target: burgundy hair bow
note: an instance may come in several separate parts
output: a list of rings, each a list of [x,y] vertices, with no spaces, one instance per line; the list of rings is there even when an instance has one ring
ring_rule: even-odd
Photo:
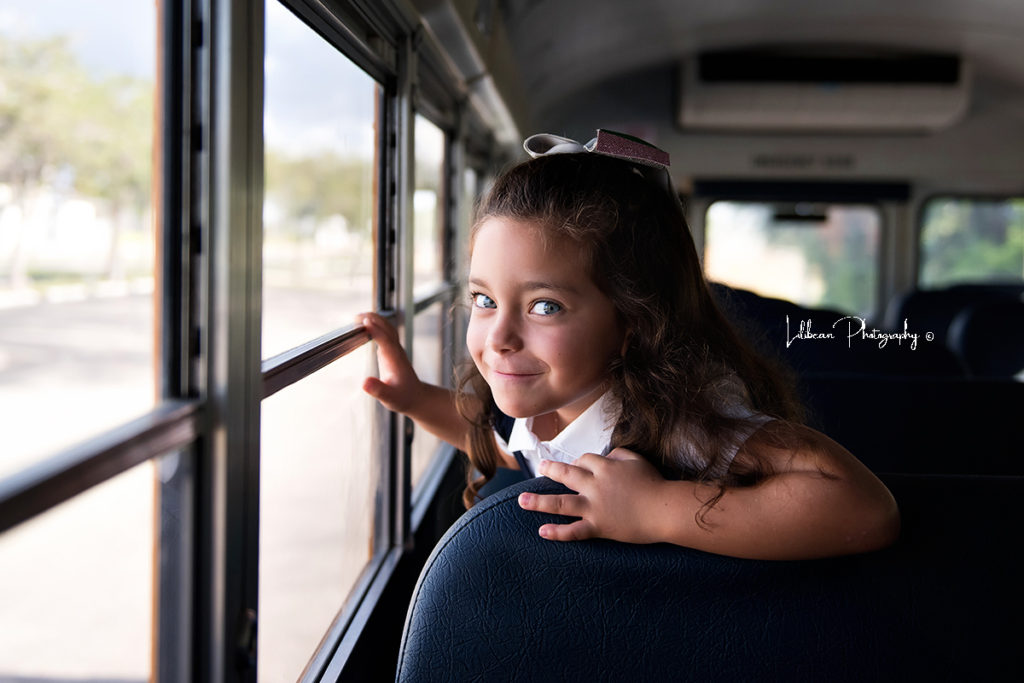
[[[627,160],[666,170],[669,166],[669,154],[645,141],[632,136],[604,129],[598,129],[596,137],[584,144],[568,138],[551,134],[538,134],[531,136],[524,141],[524,148],[532,158],[550,154],[592,152]]]

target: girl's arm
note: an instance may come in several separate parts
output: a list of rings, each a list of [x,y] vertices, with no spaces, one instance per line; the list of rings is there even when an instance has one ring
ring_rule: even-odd
[[[465,450],[468,446],[469,424],[459,413],[456,407],[454,392],[448,389],[422,382],[418,377],[399,341],[397,330],[379,315],[372,313],[364,313],[357,317],[377,344],[379,378],[367,377],[363,384],[363,390],[383,404],[388,409],[411,418],[422,428],[459,449]]]
[[[704,503],[718,494],[718,486],[685,481],[666,481],[647,461],[629,450],[618,449],[605,458],[589,453],[572,464],[544,462],[539,472],[577,491],[579,495],[521,495],[519,504],[527,509],[581,517],[571,524],[548,524],[541,527],[540,535],[553,540],[578,540],[595,536],[637,543],[666,542],[730,556],[760,559],[793,560],[852,554],[880,549],[894,542],[899,534],[899,511],[889,491],[863,464],[830,438],[800,425],[769,423],[751,437],[737,456],[769,458],[777,472],[755,486],[729,488],[718,502],[706,512],[703,527],[696,519]],[[796,429],[806,444],[796,451],[784,451],[769,444],[767,429]]]

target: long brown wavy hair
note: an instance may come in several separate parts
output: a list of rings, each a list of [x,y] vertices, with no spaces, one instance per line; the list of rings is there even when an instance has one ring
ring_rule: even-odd
[[[727,486],[750,485],[770,474],[770,464],[749,458],[729,466],[728,461],[743,439],[764,422],[735,410],[737,399],[745,391],[749,410],[785,421],[799,421],[802,411],[782,371],[761,358],[734,330],[712,298],[678,199],[667,190],[659,171],[642,168],[624,160],[591,153],[548,155],[518,164],[500,176],[479,207],[469,246],[484,219],[498,217],[530,222],[547,235],[570,240],[580,248],[591,279],[612,302],[628,335],[625,353],[608,366],[609,388],[622,407],[611,441],[612,447],[625,447],[643,455],[666,477],[719,482],[719,495],[705,504],[705,511],[719,499]],[[457,401],[461,414],[471,423],[467,485],[463,498],[468,509],[475,501],[480,487],[493,477],[500,460],[493,434],[495,408],[490,390],[471,361],[459,372]]]

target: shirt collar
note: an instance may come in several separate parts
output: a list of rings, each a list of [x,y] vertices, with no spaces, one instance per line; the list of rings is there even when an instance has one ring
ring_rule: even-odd
[[[570,462],[586,453],[595,453],[602,454],[609,443],[617,420],[617,411],[611,410],[613,400],[609,392],[605,392],[600,398],[595,401],[582,413],[550,441],[541,441],[532,430],[533,418],[516,418],[508,441],[509,451],[535,452],[541,446],[553,456],[565,462]]]

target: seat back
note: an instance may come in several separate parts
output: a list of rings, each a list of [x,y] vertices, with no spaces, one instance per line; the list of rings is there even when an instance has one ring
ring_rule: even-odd
[[[805,376],[800,379],[801,396],[808,412],[809,423],[843,445],[874,471],[880,473],[969,475],[1024,475],[1024,388],[1024,383],[997,379],[859,376],[823,374]]]
[[[973,376],[1011,378],[1017,376],[1024,377],[1024,300],[1009,299],[987,302],[969,307],[957,314],[949,328],[948,344],[964,362]]]
[[[450,680],[525,681],[582,680],[785,681],[1011,680],[1024,671],[1018,642],[1023,612],[1015,541],[1021,520],[1022,479],[904,479],[892,488],[904,507],[904,538],[893,549],[861,556],[805,562],[744,561],[665,544],[633,545],[601,540],[567,543],[544,541],[536,532],[542,523],[566,519],[522,510],[516,502],[520,492],[551,493],[566,489],[541,477],[502,490],[467,512],[443,537],[425,565],[414,592],[403,635],[397,680],[404,682]]]
[[[946,344],[949,327],[955,317],[966,308],[981,303],[1009,299],[1018,299],[1024,291],[1024,285],[1016,284],[962,284],[940,289],[912,289],[894,298],[887,306],[883,324],[886,329],[899,330],[905,320],[912,328],[930,331],[935,335],[935,341],[941,344]]]
[[[894,376],[909,376],[960,377],[965,375],[965,367],[956,355],[940,341],[923,339],[927,329],[914,327],[908,330],[920,337],[912,343],[908,340],[889,340],[880,348],[880,342],[858,333],[875,331],[874,325],[836,310],[804,307],[789,301],[775,299],[716,283],[712,285],[712,291],[723,312],[744,336],[760,352],[779,361],[799,375],[822,373],[849,373]],[[798,334],[805,328],[811,333],[833,335],[832,339],[799,339]],[[887,331],[901,332],[901,328]]]

